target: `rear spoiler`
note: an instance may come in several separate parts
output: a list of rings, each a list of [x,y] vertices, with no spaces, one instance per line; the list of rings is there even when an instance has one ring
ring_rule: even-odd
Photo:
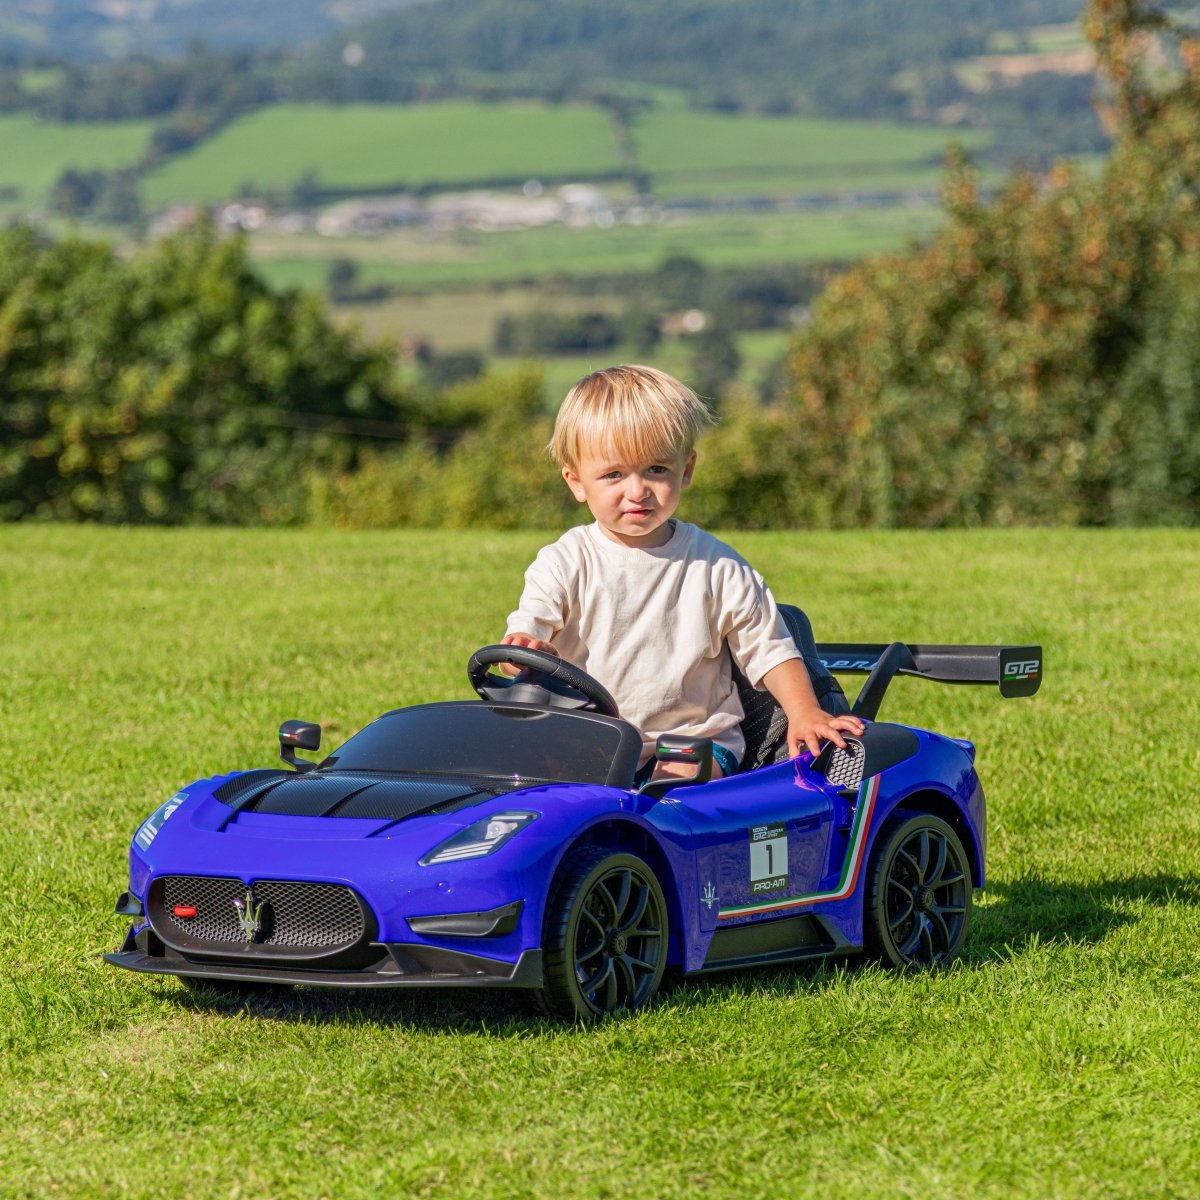
[[[816,643],[817,655],[828,671],[838,673],[864,674],[868,677],[852,707],[854,715],[874,719],[890,682],[898,674],[917,676],[944,683],[996,685],[1005,698],[1032,696],[1040,688],[1043,666],[1042,647],[1036,646],[911,645],[895,641],[891,645],[850,643]]]

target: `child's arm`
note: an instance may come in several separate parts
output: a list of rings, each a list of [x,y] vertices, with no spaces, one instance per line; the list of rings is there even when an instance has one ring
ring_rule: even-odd
[[[783,709],[788,721],[787,737],[789,754],[795,756],[806,747],[815,755],[819,752],[821,740],[829,740],[842,749],[845,745],[841,732],[861,736],[865,727],[861,719],[850,715],[834,716],[824,711],[819,705],[806,669],[801,659],[795,658],[782,662],[768,671],[761,680]]]

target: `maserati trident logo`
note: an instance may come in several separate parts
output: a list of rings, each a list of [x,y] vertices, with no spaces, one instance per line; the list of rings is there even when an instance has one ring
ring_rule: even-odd
[[[710,912],[717,897],[716,890],[711,880],[707,883],[702,899]]]
[[[252,942],[257,934],[261,931],[263,903],[256,903],[251,888],[247,887],[244,897],[234,899],[233,904],[238,914],[238,924],[244,934],[247,943]]]

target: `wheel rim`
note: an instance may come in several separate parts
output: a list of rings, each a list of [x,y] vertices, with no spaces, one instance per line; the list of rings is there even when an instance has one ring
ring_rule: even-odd
[[[575,976],[585,1003],[597,1014],[632,1008],[646,1001],[654,991],[663,949],[663,916],[661,902],[650,881],[633,867],[620,866],[607,871],[594,882],[583,897],[573,943]]]
[[[887,933],[898,956],[907,963],[933,964],[951,957],[959,944],[966,919],[968,895],[967,877],[959,848],[943,833],[935,828],[916,829],[900,844],[892,858],[885,881],[884,912]]]

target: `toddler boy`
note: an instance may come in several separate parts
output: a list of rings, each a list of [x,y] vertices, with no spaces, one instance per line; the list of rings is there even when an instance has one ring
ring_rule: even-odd
[[[560,408],[549,449],[575,499],[588,506],[595,523],[573,528],[540,552],[528,570],[518,607],[509,617],[504,642],[560,655],[597,678],[614,697],[623,717],[643,733],[642,766],[651,762],[657,737],[664,732],[713,739],[714,778],[735,773],[746,748],[739,725],[744,715],[732,673],[733,661],[754,686],[768,689],[788,716],[788,752],[818,751],[821,738],[845,746],[840,731],[861,734],[863,723],[853,716],[831,716],[819,707],[806,670],[766,584],[742,557],[709,533],[672,517],[696,467],[695,441],[713,418],[692,390],[664,372],[645,366],[621,365],[593,373],[573,386]],[[656,764],[654,776],[692,774],[690,765]]]

